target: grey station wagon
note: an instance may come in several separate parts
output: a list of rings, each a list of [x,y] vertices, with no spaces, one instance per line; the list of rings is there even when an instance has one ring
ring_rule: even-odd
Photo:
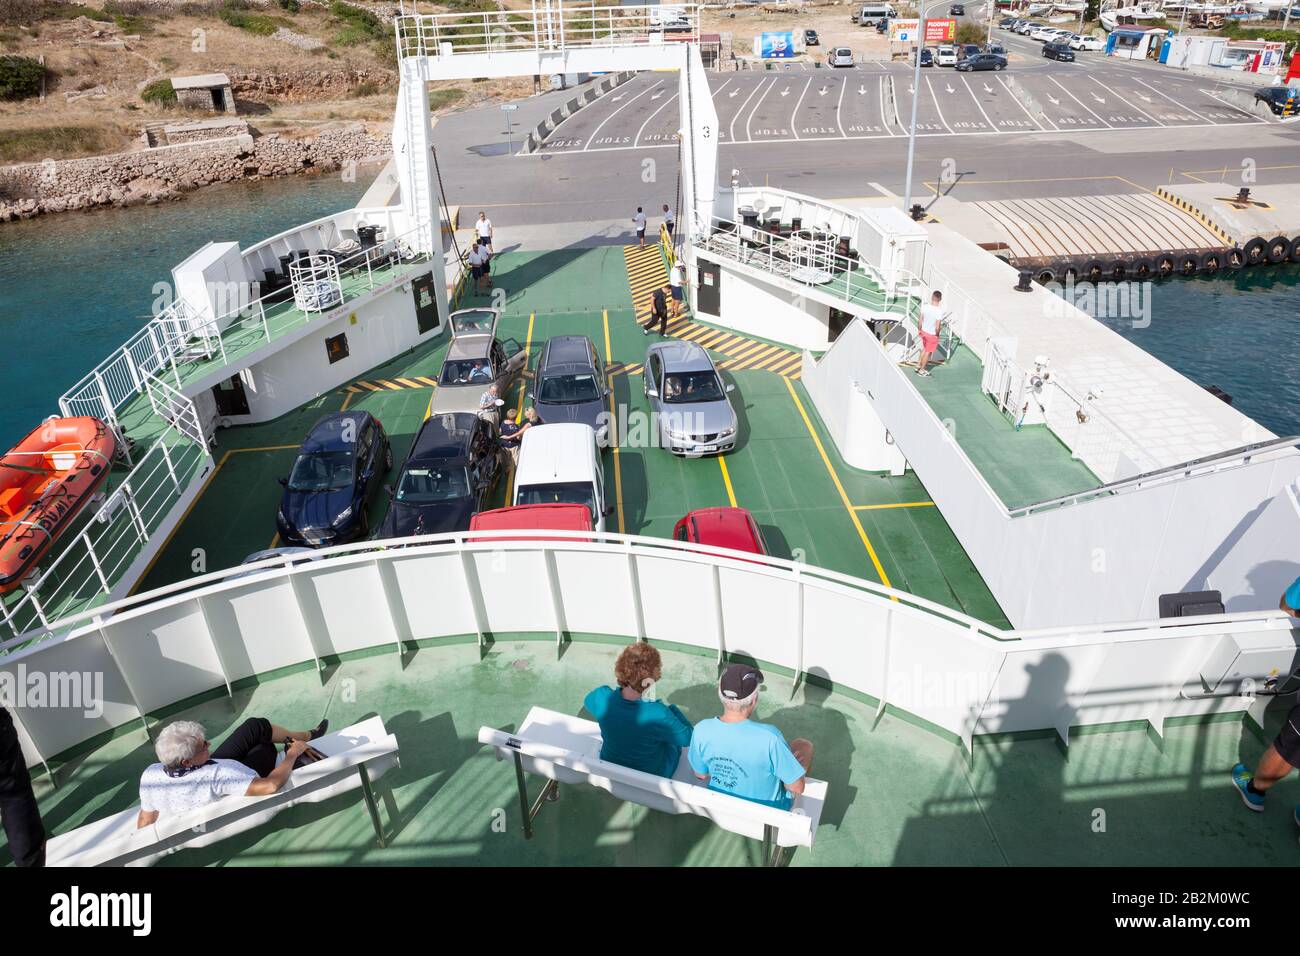
[[[584,336],[557,336],[549,339],[544,346],[535,375],[535,386],[530,396],[541,419],[547,423],[575,422],[589,425],[595,432],[598,446],[604,447],[608,441],[607,383],[603,364],[591,339]]]
[[[683,341],[670,341],[652,345],[647,354],[644,376],[646,397],[656,418],[660,444],[675,454],[691,457],[731,451],[736,443],[737,419],[727,396],[735,385],[724,385],[708,353],[699,344]]]

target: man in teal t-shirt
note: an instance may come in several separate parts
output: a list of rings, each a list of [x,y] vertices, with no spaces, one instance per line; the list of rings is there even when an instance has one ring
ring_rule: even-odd
[[[691,723],[676,706],[642,699],[642,695],[661,675],[661,662],[657,650],[647,644],[639,643],[626,647],[619,657],[615,669],[619,687],[601,686],[590,692],[584,700],[584,707],[599,723],[603,742],[599,759],[659,776],[670,777],[674,774],[683,748],[691,742]]]
[[[719,681],[719,694],[725,709],[722,717],[703,720],[695,727],[688,752],[688,760],[697,777],[708,780],[708,788],[781,809],[789,809],[795,796],[803,792],[814,749],[810,741],[799,737],[787,745],[781,732],[773,726],[749,720],[756,707],[763,674],[749,665],[735,664],[726,669]]]

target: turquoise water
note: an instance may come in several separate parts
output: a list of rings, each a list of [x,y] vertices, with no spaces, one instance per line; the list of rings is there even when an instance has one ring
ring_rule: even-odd
[[[171,267],[209,240],[237,241],[245,246],[303,222],[355,204],[368,184],[368,176],[348,184],[335,174],[223,185],[192,194],[183,203],[66,215],[0,226],[0,362],[4,387],[0,407],[0,449],[8,448],[42,418],[57,411],[57,398],[134,331],[150,312],[154,282],[169,281]],[[1300,435],[1300,265],[1244,270],[1229,278],[1170,279],[1152,285],[1150,325],[1137,328],[1131,319],[1101,319],[1110,327],[1198,383],[1218,385],[1233,396],[1235,406],[1277,434]]]
[[[0,401],[0,451],[10,447],[46,416],[58,412],[57,399],[147,320],[155,294],[152,289],[155,282],[170,282],[170,268],[208,241],[238,241],[245,247],[295,225],[356,204],[370,181],[365,174],[348,184],[336,173],[215,186],[189,195],[184,201],[149,207],[66,214],[0,225],[0,367],[3,384]]]
[[[1233,406],[1279,436],[1300,435],[1300,265],[1247,268],[1227,277],[1172,278],[1151,284],[1150,325],[1137,328],[1131,319],[1102,319],[1108,326],[1200,385],[1217,385],[1233,397]]]

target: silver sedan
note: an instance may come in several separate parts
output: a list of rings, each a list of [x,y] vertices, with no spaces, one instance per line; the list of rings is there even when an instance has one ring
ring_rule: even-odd
[[[654,345],[647,352],[644,377],[646,397],[657,425],[656,434],[661,445],[675,454],[690,457],[728,452],[736,446],[737,420],[728,398],[735,385],[724,385],[708,353],[699,344],[683,341],[669,341]]]

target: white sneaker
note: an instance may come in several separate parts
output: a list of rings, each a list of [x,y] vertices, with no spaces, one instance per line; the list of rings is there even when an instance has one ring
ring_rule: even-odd
[[[922,369],[918,369],[917,374],[922,377],[930,377],[930,371]]]

